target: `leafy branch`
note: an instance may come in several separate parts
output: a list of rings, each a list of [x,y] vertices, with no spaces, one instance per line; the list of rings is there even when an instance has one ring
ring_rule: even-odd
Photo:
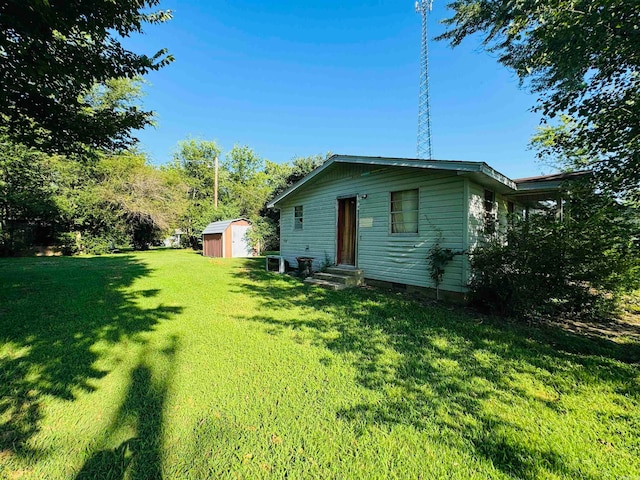
[[[439,287],[442,281],[444,275],[446,266],[456,257],[454,256],[465,254],[464,250],[455,251],[449,248],[444,248],[442,245],[442,237],[440,236],[429,249],[427,256],[430,278],[434,281],[436,288],[436,297],[439,301]]]

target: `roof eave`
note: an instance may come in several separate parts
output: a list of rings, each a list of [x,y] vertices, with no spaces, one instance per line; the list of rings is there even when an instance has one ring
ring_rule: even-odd
[[[583,170],[585,171],[571,172],[564,174],[554,174],[545,176],[533,177],[522,179],[517,179],[516,181],[518,193],[532,193],[558,191],[565,184],[576,181],[593,174],[593,172],[589,170]],[[545,177],[549,177],[549,179],[545,179]]]
[[[515,182],[506,176],[491,167],[487,164],[483,162],[482,164],[481,173],[494,180],[504,185],[512,190],[517,190],[517,186]]]
[[[556,180],[556,181],[537,182],[529,184],[522,183],[518,185],[517,189],[518,193],[525,193],[543,191],[547,191],[558,190],[565,181]]]
[[[278,208],[277,204],[283,200],[303,185],[313,179],[319,174],[335,163],[342,163],[389,166],[426,169],[430,169],[440,171],[449,171],[458,172],[458,174],[471,174],[475,173],[484,175],[495,182],[506,187],[511,190],[517,190],[515,182],[483,162],[473,162],[442,160],[437,160],[433,161],[427,160],[395,158],[387,157],[368,157],[337,155],[332,155],[325,163],[283,192],[266,205],[269,208]]]

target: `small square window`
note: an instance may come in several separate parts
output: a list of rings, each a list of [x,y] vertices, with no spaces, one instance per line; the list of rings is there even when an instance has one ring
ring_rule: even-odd
[[[417,189],[391,192],[390,210],[391,214],[391,233],[418,233],[419,194],[418,188]]]
[[[297,230],[302,230],[303,228],[303,206],[295,206],[294,209],[294,229]]]

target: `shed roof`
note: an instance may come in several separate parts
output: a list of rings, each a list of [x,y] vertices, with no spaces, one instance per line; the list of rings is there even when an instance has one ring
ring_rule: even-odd
[[[228,226],[237,221],[244,220],[249,222],[249,220],[242,218],[235,218],[237,219],[224,220],[211,223],[203,230],[202,234],[212,234],[223,233],[228,227]]]

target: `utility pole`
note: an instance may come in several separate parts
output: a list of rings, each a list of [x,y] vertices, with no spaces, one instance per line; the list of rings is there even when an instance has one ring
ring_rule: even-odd
[[[218,156],[216,155],[214,159],[214,207],[217,211],[218,205],[218,173],[219,165]]]
[[[432,0],[419,0],[415,2],[415,9],[417,13],[421,14],[422,20],[421,52],[420,55],[420,76],[419,99],[418,122],[417,149],[417,158],[422,159],[432,159],[431,128],[429,87],[428,62],[428,36],[427,32],[428,14],[432,9]]]

